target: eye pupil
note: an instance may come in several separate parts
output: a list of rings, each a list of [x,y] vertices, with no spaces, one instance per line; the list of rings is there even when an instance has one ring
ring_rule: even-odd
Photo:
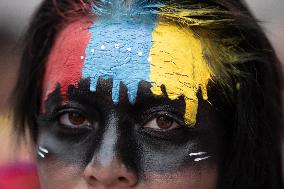
[[[173,119],[163,116],[161,116],[157,118],[156,122],[159,128],[163,129],[167,129],[171,127],[173,123]]]
[[[85,117],[77,113],[69,113],[69,119],[70,123],[72,123],[74,125],[80,125],[84,123],[86,119]]]

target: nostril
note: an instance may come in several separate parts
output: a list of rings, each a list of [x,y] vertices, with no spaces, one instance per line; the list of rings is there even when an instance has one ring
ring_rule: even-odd
[[[91,179],[89,180],[96,181],[97,179],[97,178],[93,176],[88,177]]]
[[[128,180],[124,177],[120,177],[117,179],[121,182],[128,182]]]

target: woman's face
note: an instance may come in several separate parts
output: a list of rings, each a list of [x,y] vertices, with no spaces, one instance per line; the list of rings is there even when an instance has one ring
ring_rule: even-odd
[[[220,155],[220,142],[218,128],[220,124],[220,112],[207,101],[207,84],[210,78],[210,72],[203,60],[201,44],[189,30],[172,24],[168,24],[161,22],[143,22],[122,20],[115,22],[104,20],[91,21],[87,20],[81,20],[67,25],[59,34],[49,55],[45,74],[43,81],[42,109],[38,121],[39,130],[38,137],[38,166],[42,189],[82,189],[87,188],[108,189],[133,188],[170,189],[177,188],[212,189],[216,188],[218,177],[218,163]]]

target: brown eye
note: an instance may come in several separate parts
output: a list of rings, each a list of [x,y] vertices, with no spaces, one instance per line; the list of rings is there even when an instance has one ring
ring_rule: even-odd
[[[72,127],[76,127],[87,126],[91,124],[85,116],[79,113],[73,112],[68,112],[70,113],[66,113],[60,116],[59,121],[62,125],[70,126]]]
[[[68,114],[70,122],[71,123],[74,125],[79,125],[83,124],[86,120],[87,119],[83,116],[77,113],[70,113]]]
[[[167,116],[160,116],[158,117],[157,117],[153,119],[144,125],[144,128],[149,128],[159,130],[170,130],[180,127],[180,125],[174,121],[175,120]]]
[[[168,129],[172,126],[174,122],[173,119],[163,116],[159,116],[161,117],[156,118],[156,123],[159,128],[164,129]]]

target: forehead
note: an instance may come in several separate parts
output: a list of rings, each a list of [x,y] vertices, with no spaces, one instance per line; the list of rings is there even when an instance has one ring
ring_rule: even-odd
[[[206,100],[206,87],[211,75],[210,70],[203,57],[201,43],[189,29],[172,24],[160,21],[152,16],[150,18],[140,21],[128,19],[115,20],[98,20],[78,21],[67,25],[61,32],[57,38],[48,59],[46,71],[43,84],[43,98],[46,99],[59,83],[62,95],[65,96],[69,85],[76,85],[80,79],[90,79],[90,91],[96,92],[98,78],[113,79],[112,98],[114,103],[119,102],[119,96],[120,84],[123,83],[127,87],[128,98],[131,103],[135,103],[139,81],[145,81],[152,84],[151,92],[155,95],[164,95],[160,87],[165,86],[169,98],[173,100],[183,95],[186,102],[186,111],[188,123],[194,123],[197,110],[197,98],[196,94],[200,88]]]
[[[82,69],[84,62],[84,52],[87,46],[90,39],[91,35],[88,31],[89,26],[92,24],[92,21],[88,21],[78,21],[70,24],[65,27],[59,34],[56,39],[52,49],[48,57],[46,68],[43,80],[42,87],[43,100],[46,100],[48,95],[55,89],[57,84],[59,84],[61,88],[61,93],[65,97],[67,89],[69,85],[76,85],[82,76]]]

